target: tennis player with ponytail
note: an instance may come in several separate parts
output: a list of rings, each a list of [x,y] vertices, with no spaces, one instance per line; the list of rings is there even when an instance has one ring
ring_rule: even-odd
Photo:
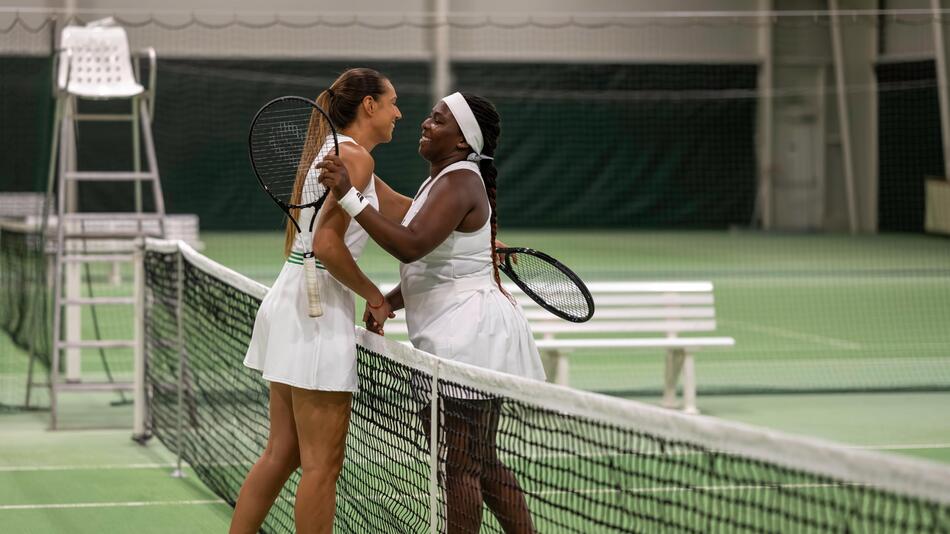
[[[419,152],[430,164],[430,177],[424,181],[400,224],[394,223],[359,195],[341,158],[329,155],[317,167],[323,169],[319,182],[330,188],[342,207],[387,251],[401,262],[400,285],[385,297],[394,311],[404,307],[412,345],[446,359],[534,379],[544,379],[543,367],[524,314],[501,286],[494,249],[496,233],[496,169],[493,162],[500,132],[500,119],[492,103],[478,96],[455,93],[439,101],[422,124]],[[480,530],[483,504],[487,504],[507,533],[528,533],[534,530],[523,492],[514,476],[498,458],[495,445],[501,407],[498,401],[464,391],[448,392],[442,397],[446,444],[445,477],[448,533],[476,533]],[[383,324],[369,308],[365,317],[368,329],[381,331]]]
[[[295,519],[297,533],[330,533],[333,529],[336,481],[341,471],[352,395],[357,388],[353,292],[367,300],[369,313],[382,322],[390,315],[390,305],[374,283],[355,264],[367,240],[367,235],[329,196],[317,215],[317,224],[311,235],[308,224],[300,224],[300,232],[288,221],[285,248],[287,262],[259,308],[244,364],[259,371],[270,384],[270,426],[267,447],[248,474],[236,502],[230,533],[257,533],[288,477],[300,466],[303,472],[296,494]],[[378,207],[377,190],[390,191],[373,173],[374,163],[370,153],[377,144],[390,142],[395,122],[401,118],[392,84],[375,70],[359,68],[346,71],[327,89],[320,94],[316,102],[340,133],[336,137],[340,153],[337,163],[349,170],[353,185],[367,204]],[[312,249],[321,264],[317,276],[323,316],[311,317],[303,271],[304,253]],[[295,200],[301,196],[301,191],[317,191],[317,161],[312,162],[309,172],[301,172],[296,179]],[[398,203],[381,205],[382,216],[401,217],[408,203],[390,195]],[[325,147],[334,141],[329,125],[322,125],[314,134]],[[300,220],[309,222],[313,213],[290,214]]]

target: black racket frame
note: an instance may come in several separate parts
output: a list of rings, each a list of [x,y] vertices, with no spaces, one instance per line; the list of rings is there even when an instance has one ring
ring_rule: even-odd
[[[521,247],[509,247],[505,248],[497,248],[495,252],[504,258],[499,263],[499,269],[532,299],[543,308],[558,317],[572,322],[579,323],[585,322],[593,316],[595,307],[591,293],[579,276],[558,260],[543,252],[534,249]],[[570,315],[549,304],[543,297],[534,291],[518,276],[512,265],[512,255],[524,254],[534,256],[551,265],[570,279],[576,286],[587,303],[589,311],[587,315],[583,317]]]
[[[301,229],[299,224],[291,215],[290,211],[294,209],[315,208],[314,214],[311,218],[308,230],[312,232],[317,213],[329,194],[329,189],[316,201],[300,205],[287,203],[277,197],[271,192],[258,171],[253,152],[252,143],[254,128],[262,114],[273,104],[284,101],[292,100],[306,103],[323,115],[327,122],[334,140],[334,153],[339,156],[339,145],[337,132],[335,127],[326,112],[312,100],[304,97],[291,95],[278,97],[266,103],[254,114],[248,134],[248,151],[253,171],[261,187],[286,215],[289,220],[293,223],[299,233]]]

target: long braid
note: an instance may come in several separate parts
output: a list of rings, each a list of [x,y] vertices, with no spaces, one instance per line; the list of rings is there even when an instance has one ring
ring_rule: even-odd
[[[481,129],[484,143],[482,150],[482,155],[494,156],[500,135],[500,117],[491,102],[474,95],[464,93],[462,94],[473,113]],[[504,288],[501,282],[498,265],[499,259],[494,249],[498,230],[497,217],[497,170],[492,159],[484,159],[479,162],[480,172],[484,182],[490,206],[490,218],[491,238],[490,247],[493,265],[493,277],[500,290],[512,301],[511,295]]]
[[[510,299],[512,298],[504,288],[500,279],[499,266],[498,268],[499,258],[495,252],[494,247],[497,235],[497,211],[496,207],[497,191],[497,170],[489,159],[480,161],[480,168],[485,184],[490,206],[490,219],[491,239],[490,244],[492,252],[493,264],[493,275],[497,285],[504,294]]]

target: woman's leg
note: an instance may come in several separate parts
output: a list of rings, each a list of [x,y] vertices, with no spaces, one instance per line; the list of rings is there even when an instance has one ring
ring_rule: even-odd
[[[534,531],[531,518],[523,492],[514,474],[498,459],[496,441],[501,409],[500,400],[485,401],[475,418],[479,426],[476,432],[477,439],[474,444],[475,455],[480,463],[480,485],[484,500],[507,534],[533,534]]]
[[[298,486],[295,507],[296,533],[332,533],[335,510],[336,484],[343,463],[346,436],[350,417],[352,393],[321,391],[293,388],[293,403],[303,474]]]
[[[471,444],[476,437],[474,433],[477,426],[474,419],[478,412],[468,407],[466,401],[448,398],[443,399],[444,419],[443,436],[446,449],[445,472],[445,485],[447,530],[447,534],[477,534],[481,528],[483,509],[482,489],[480,485],[481,473],[481,464],[473,454]]]
[[[300,465],[296,425],[293,411],[291,387],[285,384],[271,382],[269,407],[270,423],[268,442],[264,452],[249,472],[239,494],[230,528],[230,533],[257,533],[259,529],[284,484],[288,478]]]

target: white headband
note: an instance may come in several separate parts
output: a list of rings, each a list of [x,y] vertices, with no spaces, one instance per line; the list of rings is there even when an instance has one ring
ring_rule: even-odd
[[[461,93],[456,92],[443,98],[442,101],[446,103],[456,120],[459,126],[464,138],[474,152],[468,156],[468,160],[477,162],[483,159],[493,159],[492,157],[483,155],[481,153],[483,146],[483,139],[480,127],[471,109]]]

